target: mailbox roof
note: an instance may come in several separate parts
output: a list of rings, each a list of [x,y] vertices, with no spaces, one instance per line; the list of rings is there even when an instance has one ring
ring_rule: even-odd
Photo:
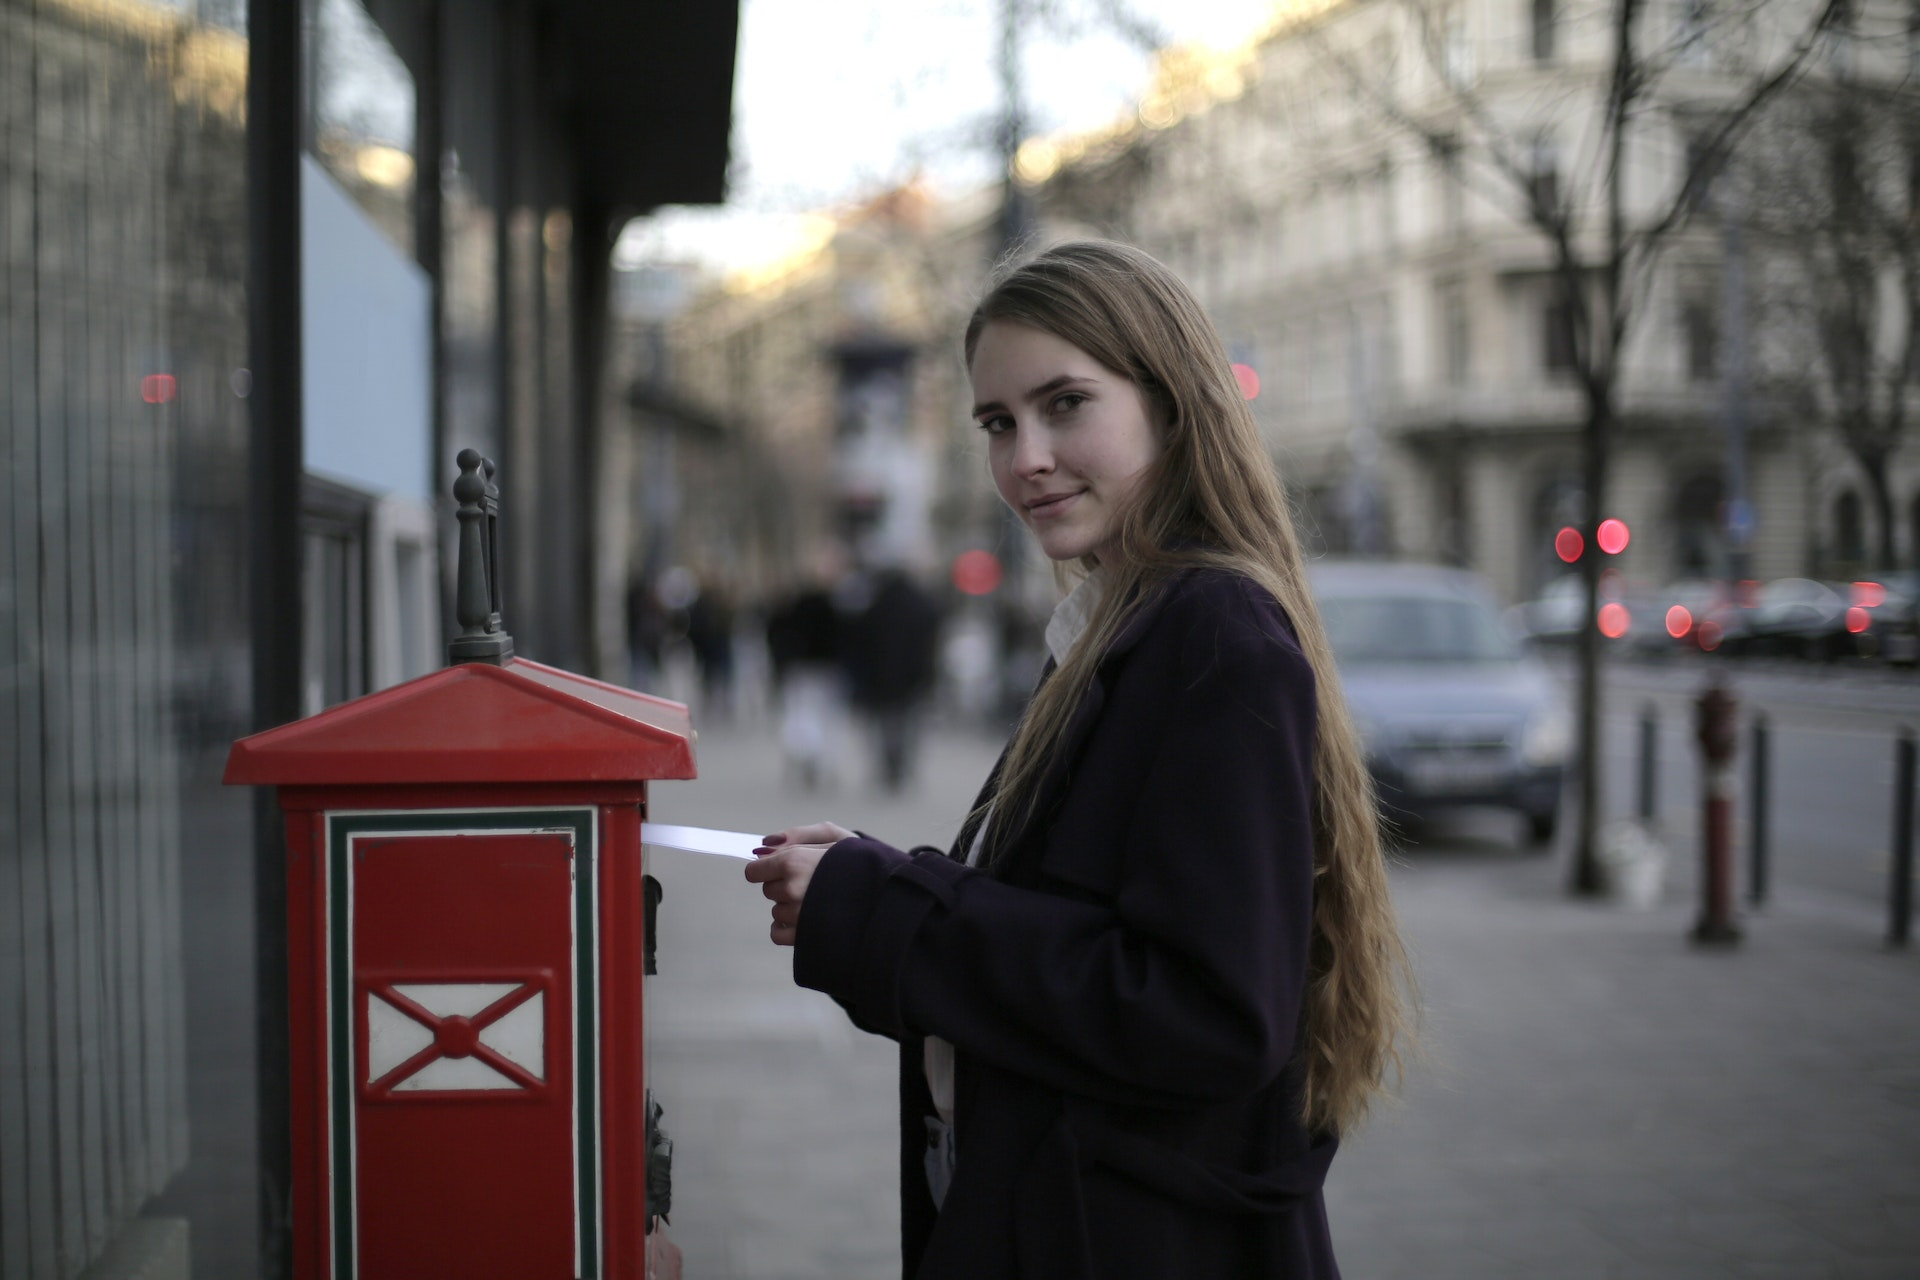
[[[226,783],[315,786],[406,785],[462,783],[601,783],[696,777],[690,716],[685,706],[516,657],[500,667],[475,662],[455,665],[233,743],[225,774]]]

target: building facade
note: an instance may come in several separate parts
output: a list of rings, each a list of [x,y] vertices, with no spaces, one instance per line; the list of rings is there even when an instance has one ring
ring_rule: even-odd
[[[611,238],[627,215],[664,203],[719,200],[727,156],[736,6],[421,0],[0,0],[0,484],[0,1086],[0,1274],[12,1279],[285,1275],[287,1180],[284,829],[270,799],[218,785],[231,740],[439,665],[453,453],[472,444],[501,463],[509,626],[531,656],[598,673],[590,484],[607,432],[626,428],[600,407]]]
[[[959,334],[991,262],[995,202],[988,196],[956,203],[938,203],[918,186],[907,186],[824,221],[818,241],[793,257],[701,291],[663,327],[664,360],[636,381],[642,397],[668,395],[719,425],[715,442],[682,455],[683,489],[723,495],[716,467],[740,481],[722,501],[741,508],[682,512],[674,558],[710,564],[756,592],[780,588],[828,556],[934,574],[961,551],[977,547],[1005,551],[985,466],[984,444],[970,428]]]
[[[1201,293],[1235,357],[1260,373],[1255,410],[1312,538],[1325,550],[1439,560],[1478,568],[1507,601],[1528,598],[1559,572],[1553,532],[1582,518],[1581,429],[1586,414],[1550,244],[1524,211],[1532,185],[1570,199],[1583,258],[1601,260],[1600,118],[1611,64],[1610,6],[1550,0],[1435,6],[1364,0],[1285,19],[1242,49],[1179,67],[1142,102],[1139,120],[1094,139],[1037,140],[1021,156],[1052,222],[1131,239],[1172,264]],[[1613,466],[1603,514],[1627,520],[1634,538],[1617,567],[1649,585],[1729,572],[1727,422],[1735,396],[1744,407],[1744,488],[1754,517],[1746,572],[1758,577],[1859,572],[1858,474],[1823,427],[1781,391],[1784,353],[1753,337],[1734,361],[1725,334],[1766,325],[1764,243],[1748,237],[1745,295],[1727,289],[1728,218],[1705,196],[1633,279],[1633,312],[1620,360]],[[1629,227],[1643,232],[1676,202],[1717,115],[1787,56],[1818,7],[1788,2],[1717,20],[1698,4],[1649,5],[1641,33],[1660,86],[1626,133],[1623,197]],[[1889,81],[1907,65],[1904,33],[1893,53],[1861,44]],[[1914,502],[1906,452],[1893,459],[1897,510]],[[1826,46],[1807,63],[1810,78],[1832,74]],[[1767,164],[1765,148],[1751,144],[1733,166]],[[1879,15],[1889,34],[1904,32],[1904,11]],[[1905,530],[1895,541],[1909,564],[1920,547]]]

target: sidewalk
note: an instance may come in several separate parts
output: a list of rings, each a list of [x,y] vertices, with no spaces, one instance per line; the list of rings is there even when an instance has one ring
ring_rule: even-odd
[[[1785,901],[1747,924],[1747,944],[1732,953],[1697,953],[1684,942],[1694,909],[1676,900],[1644,914],[1572,902],[1562,894],[1563,866],[1489,842],[1451,841],[1407,854],[1394,879],[1427,1002],[1427,1058],[1414,1067],[1404,1103],[1382,1111],[1336,1159],[1327,1194],[1335,1241],[1347,1280],[1558,1280],[1562,1277],[1912,1277],[1920,1274],[1920,956],[1885,953],[1874,925]],[[789,955],[767,944],[765,905],[731,862],[661,852],[651,862],[666,891],[660,922],[660,976],[649,983],[652,1076],[676,1145],[673,1227],[692,1279],[874,1277],[896,1275],[893,1046],[853,1030],[829,1000],[791,987]],[[933,741],[916,795],[883,801],[858,786],[818,799],[782,789],[776,752],[747,729],[702,735],[702,782],[656,787],[653,817],[755,831],[826,816],[902,843],[948,840],[993,756],[993,745],[961,737]]]
[[[896,1049],[892,1042],[857,1031],[828,997],[792,985],[791,952],[768,941],[769,905],[733,860],[651,850],[648,867],[662,883],[657,976],[648,980],[649,1075],[676,1145],[671,1236],[685,1251],[687,1280],[857,1280],[898,1275]],[[652,818],[759,833],[818,819],[839,821],[900,845],[950,842],[997,752],[997,744],[962,736],[928,737],[916,786],[896,798],[877,793],[864,742],[850,743],[840,785],[809,795],[784,778],[772,728],[736,727],[703,731],[697,749],[701,781],[656,785],[649,799]]]
[[[1526,1277],[1915,1277],[1920,1263],[1920,957],[1883,951],[1873,925],[1785,904],[1746,922],[1746,943],[1732,952],[1698,952],[1684,941],[1695,908],[1676,902],[1642,914],[1576,903],[1563,896],[1564,865],[1485,850],[1415,854],[1396,872],[1396,891],[1426,996],[1428,1060],[1415,1068],[1405,1102],[1347,1143],[1329,1182],[1329,1210],[1348,1280]]]

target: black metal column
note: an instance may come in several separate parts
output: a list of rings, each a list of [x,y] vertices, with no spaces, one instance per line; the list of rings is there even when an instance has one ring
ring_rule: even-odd
[[[572,241],[575,318],[573,324],[573,414],[576,424],[575,482],[579,488],[574,495],[576,600],[576,667],[602,679],[626,679],[613,655],[601,652],[597,585],[602,557],[625,552],[600,546],[598,525],[602,496],[599,483],[602,448],[601,379],[610,321],[610,271],[613,228],[610,211],[589,193],[576,200]]]
[[[291,721],[300,715],[302,607],[300,520],[303,458],[300,180],[302,55],[300,4],[256,0],[248,6],[248,183],[250,364],[252,375],[248,505],[253,715],[254,731]],[[255,991],[261,1229],[259,1276],[274,1280],[290,1275],[290,1143],[285,840],[282,822],[271,788],[255,792]]]
[[[1649,701],[1643,708],[1640,724],[1639,765],[1637,812],[1642,824],[1651,829],[1656,825],[1658,814],[1658,715],[1656,705]]]
[[[436,503],[444,509],[447,488],[443,469],[451,453],[447,439],[446,398],[444,243],[444,202],[442,186],[442,159],[445,154],[445,35],[441,0],[423,0],[422,13],[424,32],[420,65],[416,70],[416,258],[430,282],[429,355],[430,379],[430,455],[428,475]]]
[[[1895,795],[1890,870],[1888,946],[1905,947],[1910,941],[1912,906],[1912,877],[1914,861],[1916,776],[1917,739],[1911,728],[1902,728],[1896,742]]]
[[[1769,889],[1770,845],[1769,819],[1770,813],[1770,743],[1769,724],[1765,715],[1755,715],[1751,730],[1749,809],[1750,866],[1749,879],[1749,902],[1756,907],[1765,904]]]

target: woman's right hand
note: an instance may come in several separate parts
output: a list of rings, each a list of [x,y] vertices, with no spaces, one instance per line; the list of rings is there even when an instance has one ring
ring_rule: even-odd
[[[756,851],[756,861],[746,867],[746,880],[762,885],[763,894],[773,903],[770,939],[777,945],[791,946],[795,943],[801,907],[815,867],[831,845],[856,834],[834,823],[817,823],[788,829],[764,837],[764,847]]]

